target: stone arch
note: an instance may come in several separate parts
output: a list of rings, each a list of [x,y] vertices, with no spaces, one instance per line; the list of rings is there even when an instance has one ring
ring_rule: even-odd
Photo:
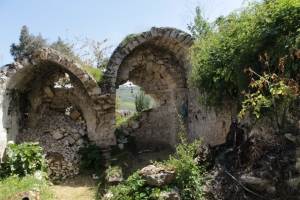
[[[111,84],[111,93],[115,93],[115,90],[122,84],[129,80],[140,86],[143,91],[148,94],[158,102],[158,106],[151,110],[144,113],[146,120],[140,127],[140,132],[138,129],[135,135],[142,140],[167,143],[173,145],[176,143],[177,127],[177,115],[174,106],[180,111],[183,106],[188,107],[188,87],[187,82],[188,76],[191,66],[188,60],[189,48],[193,43],[192,37],[188,34],[174,28],[160,28],[152,27],[150,31],[139,34],[135,34],[127,36],[112,54],[107,68],[106,75],[110,78]]]
[[[76,62],[63,56],[57,51],[50,48],[42,48],[37,51],[31,56],[29,60],[25,60],[20,63],[15,63],[2,69],[1,74],[1,107],[2,110],[0,118],[2,122],[1,131],[4,139],[0,141],[0,151],[3,149],[3,143],[6,143],[6,139],[15,141],[20,129],[22,128],[24,120],[24,112],[28,113],[29,118],[25,120],[28,127],[35,126],[45,109],[46,110],[53,106],[52,108],[65,110],[68,105],[61,104],[63,108],[55,107],[53,101],[49,103],[49,97],[45,91],[44,87],[48,87],[53,88],[55,80],[66,73],[69,75],[74,88],[66,89],[62,91],[52,89],[52,93],[59,92],[63,95],[62,99],[67,98],[69,102],[71,101],[86,121],[87,127],[86,131],[90,140],[101,146],[107,146],[115,143],[115,138],[108,134],[108,130],[102,130],[101,123],[102,118],[101,114],[104,110],[100,102],[101,90],[94,78],[90,75]],[[0,152],[0,158],[2,153]]]

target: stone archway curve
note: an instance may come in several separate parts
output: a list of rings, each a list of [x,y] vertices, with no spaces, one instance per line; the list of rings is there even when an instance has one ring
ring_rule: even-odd
[[[194,42],[194,41],[191,35],[180,30],[175,28],[164,28],[151,27],[150,31],[144,32],[140,34],[132,34],[127,36],[119,45],[115,50],[110,58],[107,68],[106,75],[112,79],[111,81],[112,85],[118,87],[115,84],[117,80],[116,79],[118,75],[119,68],[124,59],[135,49],[145,43],[150,42],[157,46],[164,47],[174,52],[178,60],[182,60],[184,62],[183,65],[188,72],[190,67],[187,57],[189,53],[189,48]]]
[[[135,135],[146,140],[155,138],[169,144],[174,145],[176,141],[177,125],[175,108],[179,109],[183,106],[183,102],[187,102],[188,96],[188,86],[187,84],[188,74],[191,68],[188,58],[189,52],[189,48],[194,41],[191,35],[175,28],[160,28],[152,27],[150,31],[145,32],[138,34],[133,34],[126,37],[114,51],[107,67],[106,75],[109,79],[111,84],[111,99],[115,101],[116,95],[115,93],[119,86],[128,80],[132,80],[133,83],[137,83],[145,93],[155,96],[160,105],[153,110],[151,116],[154,116],[148,121],[159,123],[163,121],[169,124],[159,130],[155,129],[155,124],[145,124],[141,125],[140,130],[137,130]],[[147,128],[147,137],[143,134]],[[150,76],[154,78],[152,83]],[[142,85],[147,82],[149,85]],[[110,117],[115,117],[114,114]]]
[[[86,89],[86,90],[91,98],[101,94],[101,90],[97,83],[95,79],[87,73],[86,72],[78,63],[71,59],[69,59],[63,56],[57,51],[53,49],[45,47],[38,50],[32,55],[30,60],[33,65],[37,65],[39,62],[44,61],[51,61],[56,63],[60,65],[71,72],[77,77],[78,77],[81,82]]]

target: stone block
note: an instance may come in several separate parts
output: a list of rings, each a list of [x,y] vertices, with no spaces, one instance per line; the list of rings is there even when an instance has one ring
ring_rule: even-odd
[[[74,143],[78,146],[82,146],[84,142],[85,141],[81,138],[79,139]]]
[[[43,89],[46,94],[49,98],[53,98],[54,96],[54,95],[49,86],[44,86]]]
[[[80,137],[81,139],[81,134],[79,133],[72,133],[71,136],[73,139],[78,140]]]
[[[76,120],[80,115],[80,113],[76,110],[74,110],[69,116],[74,120]]]
[[[72,145],[76,142],[75,139],[71,138],[73,137],[68,136],[66,139],[66,142],[67,140],[69,144]]]
[[[135,129],[139,128],[139,124],[136,122],[135,121],[132,125],[132,129],[137,130]]]
[[[63,134],[59,133],[61,132],[56,131],[52,134],[52,138],[56,140],[58,140],[64,137]]]

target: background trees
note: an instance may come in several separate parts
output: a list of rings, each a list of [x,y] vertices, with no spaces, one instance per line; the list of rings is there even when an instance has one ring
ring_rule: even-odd
[[[46,46],[46,40],[42,38],[42,36],[41,35],[35,36],[31,34],[29,34],[29,30],[27,26],[25,25],[24,25],[21,30],[21,32],[19,40],[20,43],[18,45],[14,43],[11,45],[10,52],[14,59],[14,60],[18,60],[24,57],[28,57],[30,55],[38,49],[42,47]]]

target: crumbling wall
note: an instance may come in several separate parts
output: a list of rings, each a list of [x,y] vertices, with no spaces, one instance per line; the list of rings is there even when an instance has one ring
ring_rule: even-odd
[[[108,146],[116,143],[115,138],[113,134],[114,130],[106,129],[110,124],[105,124],[101,113],[106,112],[105,107],[107,103],[101,99],[103,95],[100,88],[94,78],[87,73],[81,66],[74,61],[63,56],[58,51],[48,48],[42,48],[33,54],[29,60],[25,59],[20,63],[16,62],[1,69],[1,96],[2,100],[0,109],[1,113],[1,127],[0,155],[5,147],[7,140],[17,141],[19,130],[26,127],[35,128],[39,120],[41,120],[44,113],[50,110],[55,110],[63,113],[67,107],[72,106],[79,111],[82,117],[86,120],[87,126],[87,134],[90,140],[100,146]],[[60,77],[65,76],[65,73],[69,75],[73,88],[54,88],[55,83]],[[103,128],[100,126],[104,124]]]
[[[63,112],[67,107],[71,106],[78,110],[86,121],[88,138],[99,146],[107,146],[116,144],[116,139],[114,133],[116,126],[115,114],[116,90],[119,86],[129,80],[140,86],[143,91],[155,100],[156,107],[143,115],[144,121],[140,122],[139,130],[134,131],[141,142],[155,141],[174,145],[177,141],[177,134],[179,130],[178,118],[176,110],[180,113],[184,109],[184,124],[190,140],[204,136],[204,142],[212,145],[221,143],[225,140],[226,131],[235,113],[235,107],[229,102],[219,111],[208,109],[199,105],[197,95],[204,95],[191,88],[188,82],[189,74],[192,68],[188,58],[189,54],[189,48],[193,43],[192,37],[188,34],[173,28],[159,28],[153,27],[150,31],[128,36],[116,49],[110,59],[105,75],[99,88],[97,83],[78,63],[63,56],[58,52],[49,48],[43,48],[34,53],[29,60],[24,59],[21,63],[15,63],[1,69],[1,78],[0,91],[1,95],[0,118],[3,122],[0,126],[0,157],[2,153],[7,140],[16,140],[20,129],[27,127],[35,127],[43,114],[51,110]],[[73,88],[54,88],[54,82],[67,73],[70,77]]]
[[[183,106],[187,106],[188,98],[188,92],[187,83],[189,63],[187,59],[188,53],[188,48],[193,42],[191,36],[177,29],[167,28],[157,28],[153,27],[150,32],[145,32],[134,37],[128,37],[120,44],[111,57],[106,74],[110,79],[112,87],[110,92],[114,93],[119,86],[129,80],[134,84],[139,86],[145,93],[150,95],[155,101],[155,108],[147,111],[147,114],[142,113],[144,119],[139,129],[135,134],[138,140],[137,143],[145,143],[150,142],[165,143],[171,145],[175,145],[177,141],[178,121],[176,110],[180,110]]]
[[[203,137],[204,143],[214,145],[224,142],[226,136],[226,132],[232,120],[236,114],[234,104],[229,101],[223,105],[223,109],[219,110],[210,109],[200,105],[198,96],[203,95],[191,87],[188,83],[189,74],[192,68],[188,59],[189,53],[189,47],[193,44],[193,40],[191,36],[177,29],[169,28],[159,28],[153,27],[150,31],[135,35],[130,35],[124,39],[122,43],[118,46],[112,55],[106,72],[111,81],[111,88],[110,92],[114,95],[115,89],[130,79],[134,84],[139,85],[144,92],[149,95],[156,101],[156,108],[141,113],[141,119],[145,119],[140,124],[139,129],[133,132],[139,140],[138,143],[157,142],[167,143],[173,146],[177,141],[177,134],[179,131],[178,114],[183,114],[183,119],[186,131],[190,140],[198,139]]]

